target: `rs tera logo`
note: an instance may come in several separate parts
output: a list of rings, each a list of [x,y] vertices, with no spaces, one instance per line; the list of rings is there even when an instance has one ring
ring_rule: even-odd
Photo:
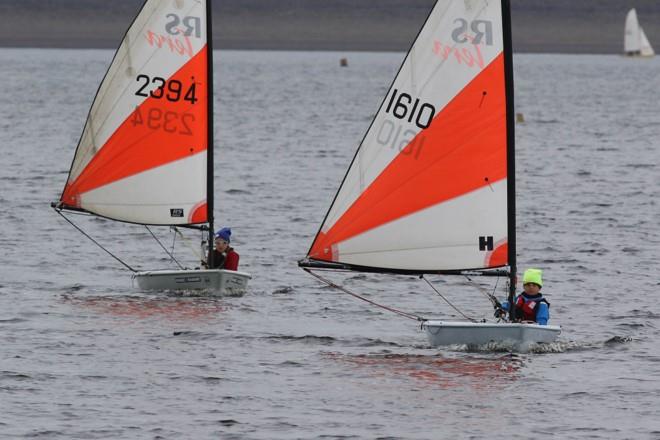
[[[445,60],[452,58],[459,64],[472,68],[483,69],[485,65],[485,60],[482,51],[482,46],[493,46],[493,25],[492,21],[484,20],[477,20],[469,21],[462,18],[458,18],[453,21],[457,25],[452,32],[451,37],[453,42],[435,39],[432,48],[433,53]]]
[[[201,38],[201,21],[200,17],[186,16],[182,18],[177,15],[172,13],[167,15],[168,21],[165,26],[166,32],[172,35],[183,35],[188,37],[194,34],[196,38]]]
[[[485,44],[489,46],[493,44],[493,26],[491,21],[483,20],[474,20],[470,22],[464,19],[460,18],[453,21],[459,25],[452,31],[452,39],[458,43],[464,43],[469,42],[476,45],[480,44],[485,37]],[[468,29],[474,33],[474,36],[468,36]]]

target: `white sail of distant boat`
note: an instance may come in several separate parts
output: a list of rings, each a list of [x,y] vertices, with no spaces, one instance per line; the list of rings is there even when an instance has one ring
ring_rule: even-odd
[[[345,290],[317,274],[317,269],[425,275],[430,274],[459,275],[468,273],[507,277],[510,281],[509,296],[513,299],[516,273],[513,79],[509,0],[437,0],[413,44],[360,145],[337,193],[306,256],[299,265],[322,281]],[[560,327],[513,323],[444,322],[424,320],[431,345],[509,340],[520,342],[555,340]]]
[[[655,55],[655,52],[648,39],[643,29],[640,26],[640,55],[644,57],[650,57]]]
[[[213,90],[211,30],[211,1],[193,0],[160,1],[147,0],[128,29],[96,94],[79,141],[62,195],[54,206],[60,213],[70,211],[87,213],[119,221],[145,225],[176,226],[208,230],[209,243],[213,242]],[[141,288],[171,289],[219,288],[229,276],[237,289],[244,288],[249,276],[240,273],[226,274],[222,271],[203,271],[181,267],[173,271],[138,272],[133,275]],[[208,259],[213,259],[213,251],[209,249]]]
[[[643,29],[639,23],[637,13],[635,7],[628,12],[626,17],[624,37],[624,54],[630,56],[636,56],[649,57],[654,56],[655,52],[648,39]]]

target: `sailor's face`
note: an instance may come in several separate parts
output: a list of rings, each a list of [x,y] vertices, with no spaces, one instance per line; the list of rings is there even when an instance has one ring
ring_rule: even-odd
[[[531,295],[535,295],[539,293],[541,288],[540,286],[534,283],[527,283],[523,285],[524,291],[526,294]]]
[[[216,239],[215,242],[215,247],[218,252],[223,252],[227,249],[228,245],[228,242],[222,239]]]

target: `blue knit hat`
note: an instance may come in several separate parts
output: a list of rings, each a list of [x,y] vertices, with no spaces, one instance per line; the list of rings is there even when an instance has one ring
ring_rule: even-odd
[[[230,242],[231,230],[230,228],[226,227],[221,229],[216,232],[215,237],[217,239],[221,239],[227,242],[228,243]]]

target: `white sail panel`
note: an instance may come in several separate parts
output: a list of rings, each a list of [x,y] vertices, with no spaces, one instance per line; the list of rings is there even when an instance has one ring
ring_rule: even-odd
[[[640,41],[641,43],[640,34],[640,28],[636,11],[633,7],[627,14],[625,23],[624,40],[624,52],[630,54],[639,53],[641,48]]]
[[[164,224],[168,225],[197,223],[196,216],[205,217],[205,213],[196,211],[205,208],[206,197],[200,197],[199,188],[206,185],[206,171],[200,172],[206,163],[206,154],[202,152],[190,157],[142,172],[81,194],[80,207],[88,211],[107,217],[124,221],[153,225]],[[144,188],[146,191],[135,191],[134,188]],[[181,180],[182,173],[188,177]]]
[[[430,139],[419,139],[415,145],[410,142],[423,130],[416,121],[419,115],[421,125],[427,122],[430,107],[421,108],[425,102],[433,106],[437,114],[488,65],[501,53],[503,45],[500,2],[486,1],[438,1],[433,9],[401,68],[363,141],[321,229],[326,232],[359,196],[402,151],[407,148],[414,157],[420,149],[430,147]],[[415,114],[399,119],[394,114],[396,102],[403,92],[413,98],[412,106],[419,99]],[[396,89],[397,93],[388,112],[388,106]]]
[[[114,198],[121,199],[139,198],[147,200],[158,192],[159,188],[113,186],[112,183],[169,163],[185,163],[181,159],[195,155],[207,149],[208,116],[207,101],[207,56],[206,3],[198,0],[148,0],[127,32],[98,91],[87,120],[74,158],[65,190],[61,198],[63,205],[79,208],[83,195],[105,186],[103,192],[123,187],[127,194],[117,193]],[[130,212],[116,213],[117,217],[94,211],[90,208],[90,212],[128,221],[141,222]],[[200,182],[190,200],[206,200],[206,182]],[[206,174],[206,163],[205,159],[192,161],[199,167],[192,171],[197,175]],[[179,181],[187,180],[190,170],[182,170],[172,177]],[[153,223],[170,224],[170,219],[163,217]],[[171,224],[179,223],[177,218]]]
[[[640,55],[646,57],[650,57],[655,55],[655,52],[653,48],[648,40],[644,31],[640,26]]]
[[[485,257],[489,250],[479,248],[480,236],[504,246],[507,240],[508,209],[506,196],[508,163],[507,110],[502,3],[485,0],[454,1],[438,0],[434,6],[362,142],[321,228],[308,253],[308,258],[382,269],[432,271],[492,267]],[[473,249],[462,251],[458,259],[451,259],[462,245],[453,242],[456,237]],[[482,216],[483,222],[458,221],[474,215]],[[460,207],[459,213],[451,214],[447,206]],[[498,259],[498,266],[507,264],[506,257]],[[393,247],[392,240],[401,242],[399,247]],[[491,190],[497,186],[501,190],[496,194]]]
[[[507,186],[504,180],[496,184],[473,192],[457,199],[419,211],[353,237],[344,242],[337,243],[333,260],[354,265],[392,269],[426,271],[471,269],[502,266],[506,263],[507,218],[502,216],[491,218],[490,214],[507,202]],[[484,247],[480,249],[474,235],[475,230],[480,232]],[[491,258],[493,250],[496,258]],[[498,250],[498,245],[504,246]]]
[[[626,17],[624,36],[624,53],[629,56],[636,56],[651,57],[655,55],[655,52],[638,20],[638,16],[636,11],[633,7],[628,13]]]

